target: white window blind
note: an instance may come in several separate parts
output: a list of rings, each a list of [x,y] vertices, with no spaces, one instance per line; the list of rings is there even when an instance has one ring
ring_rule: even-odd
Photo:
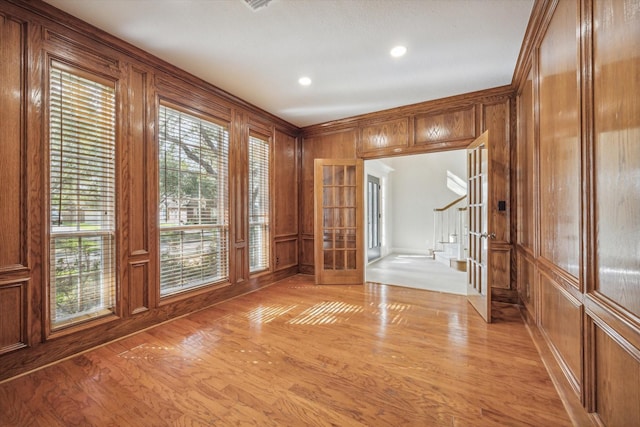
[[[165,296],[228,279],[228,160],[229,136],[227,127],[163,105],[159,112],[159,203],[160,245],[160,294]]]
[[[50,189],[49,207],[50,219],[50,318],[51,330],[112,313],[115,307],[115,166],[115,90],[113,84],[103,83],[52,65],[50,72],[49,115]]]
[[[249,142],[249,254],[250,272],[256,272],[268,269],[270,260],[269,227],[269,142],[250,135]]]

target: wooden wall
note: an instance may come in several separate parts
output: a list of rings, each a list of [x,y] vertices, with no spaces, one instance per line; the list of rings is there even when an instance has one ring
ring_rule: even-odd
[[[297,128],[160,60],[43,3],[0,0],[0,380],[78,352],[104,342],[251,290],[298,271],[298,182],[300,150]],[[47,87],[49,62],[55,60],[98,74],[115,81],[117,105],[116,179],[117,185],[117,305],[114,316],[53,333],[48,329],[47,302],[48,261],[45,257],[48,243],[47,174]],[[159,296],[158,214],[157,207],[157,109],[161,99],[214,118],[228,126],[230,138],[229,178],[230,198],[230,265],[228,281],[161,300]],[[247,148],[249,132],[262,135],[271,142],[272,198],[271,208],[272,264],[268,271],[255,276],[249,274],[247,239],[248,227],[247,203],[248,167]]]
[[[515,185],[517,197],[516,247],[518,271],[518,291],[531,324],[536,326],[544,343],[549,349],[551,371],[557,370],[560,387],[577,420],[609,426],[637,425],[640,418],[640,224],[640,46],[640,7],[637,1],[601,0],[562,0],[536,2],[514,78],[517,89],[517,132]]]
[[[496,301],[516,302],[515,258],[512,250],[513,230],[512,206],[515,200],[511,191],[511,144],[514,130],[515,104],[511,87],[506,86],[402,107],[303,128],[301,183],[301,240],[300,272],[313,273],[313,158],[359,158],[368,159],[460,149],[464,149],[478,136],[487,130],[493,149],[491,187],[495,200],[506,201],[506,211],[499,210],[497,205],[488,207],[496,238],[490,242],[491,272],[493,284],[492,296]]]

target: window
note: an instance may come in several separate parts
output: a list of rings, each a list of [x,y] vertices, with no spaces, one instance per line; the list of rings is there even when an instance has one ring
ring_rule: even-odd
[[[249,250],[250,272],[256,272],[268,269],[270,260],[269,253],[270,246],[269,241],[269,146],[268,141],[250,135],[249,142]]]
[[[228,160],[229,137],[227,127],[166,106],[161,104],[159,114],[159,208],[160,240],[160,295],[165,296],[199,287],[228,278]]]
[[[71,72],[66,67],[53,65],[50,70],[49,117],[49,144],[50,162],[49,166],[50,264],[50,318],[52,330],[86,320],[113,313],[115,308],[115,89],[112,82],[105,82],[95,76]]]

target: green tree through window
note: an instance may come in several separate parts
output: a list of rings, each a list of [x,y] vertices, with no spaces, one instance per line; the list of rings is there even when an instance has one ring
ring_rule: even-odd
[[[64,67],[53,64],[50,70],[49,117],[50,266],[50,321],[53,329],[112,313],[115,307],[115,92],[113,83],[94,80],[84,73],[75,73]]]
[[[224,126],[166,106],[161,105],[159,116],[159,212],[160,234],[160,285],[161,297],[226,279],[228,275],[228,130]]]

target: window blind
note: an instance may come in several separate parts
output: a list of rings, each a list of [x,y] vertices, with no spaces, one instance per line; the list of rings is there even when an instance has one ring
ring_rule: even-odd
[[[115,111],[115,91],[114,86],[89,79],[53,65],[50,70],[49,117],[50,265],[50,318],[51,330],[114,312],[115,304]]]
[[[228,160],[229,136],[227,127],[161,104],[159,112],[159,206],[160,242],[160,294],[165,296],[228,279]]]
[[[270,260],[269,209],[269,142],[250,135],[249,142],[249,250],[250,272],[256,272],[268,269]]]

